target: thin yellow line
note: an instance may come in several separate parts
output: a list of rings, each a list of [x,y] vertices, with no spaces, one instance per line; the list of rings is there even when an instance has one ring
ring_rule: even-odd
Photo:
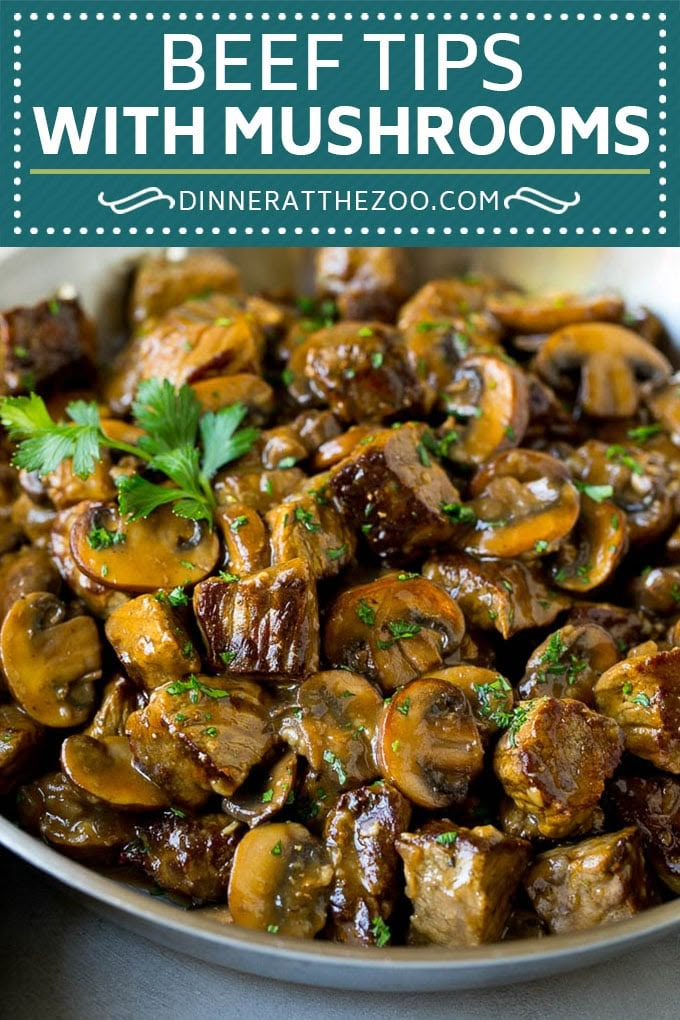
[[[517,168],[466,169],[460,168],[451,169],[393,168],[386,169],[366,168],[338,169],[334,168],[259,168],[144,168],[30,168],[30,175],[96,175],[119,176],[129,175],[146,176],[168,175],[280,176],[307,175],[325,176],[372,175],[380,176],[391,175],[489,176],[500,175],[542,176],[627,175],[650,175],[650,168],[578,168],[570,169],[548,168],[521,169]]]

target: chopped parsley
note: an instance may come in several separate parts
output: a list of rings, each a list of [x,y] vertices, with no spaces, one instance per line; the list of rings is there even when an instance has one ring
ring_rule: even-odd
[[[111,531],[104,527],[95,527],[87,534],[87,540],[92,549],[99,550],[124,543],[127,535],[123,532]]]
[[[279,931],[280,926],[275,924],[269,924],[266,929],[267,933],[273,934],[277,934]]]
[[[375,938],[375,943],[378,948],[382,948],[390,942],[391,938],[391,930],[381,916],[377,915],[372,919],[371,928],[371,933]]]
[[[508,726],[512,718],[512,712],[506,711],[505,707],[508,702],[507,694],[512,690],[510,683],[499,674],[494,681],[484,684],[472,684],[477,695],[479,703],[479,712],[481,716],[501,728]]]
[[[562,638],[560,631],[556,631],[549,639],[539,661],[542,667],[536,674],[538,683],[546,683],[551,676],[564,678],[570,686],[574,684],[579,676],[588,666],[587,660],[579,660],[577,656],[572,653],[565,659],[568,648]]]
[[[271,848],[270,854],[274,856],[281,856],[282,852],[282,844],[280,840]]]
[[[431,462],[424,443],[420,442],[417,447],[418,456],[421,464],[427,468],[431,466]]]
[[[274,793],[273,789],[269,788],[261,794],[261,803],[268,803],[272,802]]]
[[[226,583],[234,583],[240,581],[240,575],[226,571],[220,570],[217,575],[219,579]]]
[[[302,523],[305,529],[312,533],[317,532],[321,529],[321,524],[314,520],[314,514],[310,511],[306,510],[300,506],[296,506],[294,513],[294,517],[296,521]]]
[[[230,696],[228,692],[218,688],[211,687],[198,680],[194,674],[190,674],[188,680],[184,681],[176,681],[167,688],[167,693],[174,696],[189,693],[189,701],[193,704],[197,703],[201,695],[216,699],[228,698]]]
[[[240,515],[231,522],[230,526],[230,530],[235,533],[242,527],[249,523],[249,518],[245,515]]]
[[[410,696],[407,696],[402,703],[397,706],[397,711],[405,717],[409,716],[410,705],[411,701]]]
[[[176,817],[181,819],[186,818],[186,813],[182,810],[174,806],[170,806],[168,810]]]
[[[534,547],[536,552],[540,554],[545,552],[548,550],[549,544],[546,540],[540,539],[542,540],[537,540]]]
[[[382,352],[374,352],[371,357],[371,364],[373,368],[377,370],[383,366],[384,356]]]
[[[355,612],[360,621],[369,626],[373,626],[375,623],[375,610],[363,599],[361,599],[356,607]]]
[[[326,749],[323,753],[323,759],[326,763],[330,764],[332,769],[336,774],[341,785],[344,785],[347,780],[347,776],[339,759],[332,751]]]
[[[516,441],[517,437],[515,430],[510,424],[505,428],[504,433],[505,437],[512,442]]]
[[[416,572],[404,572],[397,575],[397,581],[404,582],[419,578],[420,574]]]
[[[296,466],[297,460],[294,456],[287,456],[280,460],[277,466],[278,469],[283,470],[290,469]]]
[[[285,386],[288,387],[294,382],[295,376],[291,369],[286,369],[281,372],[281,379]]]
[[[175,586],[167,595],[167,600],[173,607],[187,606],[189,600],[187,594],[182,586]]]
[[[328,549],[326,554],[329,559],[333,561],[337,560],[347,553],[348,549],[347,543],[345,543],[340,547],[336,548]]]
[[[458,833],[452,830],[451,831],[447,831],[440,834],[435,838],[435,842],[440,845],[447,847],[452,846],[456,841],[458,837]]]
[[[477,519],[475,511],[470,507],[463,506],[461,503],[442,503],[440,508],[445,515],[454,523],[475,523]]]
[[[211,726],[204,729],[204,734],[209,737],[213,738],[217,736],[217,729],[215,726]]]
[[[513,748],[516,746],[516,735],[519,729],[527,719],[528,713],[527,709],[520,705],[513,709],[507,732],[509,746]]]
[[[608,447],[606,454],[607,458],[615,461],[629,468],[632,473],[642,476],[645,472],[641,464],[631,455],[627,451],[624,447],[618,444],[615,444]]]
[[[373,329],[367,326],[359,328],[357,335],[361,338],[366,338],[373,337],[374,333]]]
[[[219,653],[219,657],[225,665],[230,665],[234,660],[237,656],[237,652],[230,650],[225,650]]]
[[[590,485],[576,481],[575,485],[578,490],[596,502],[599,503],[612,498],[614,491],[612,485]]]
[[[650,424],[629,429],[627,432],[628,437],[635,441],[643,442],[662,431],[662,426],[659,424]]]
[[[421,632],[422,628],[419,624],[401,619],[388,621],[387,626],[392,638],[385,640],[378,640],[377,645],[379,649],[385,650],[391,647],[398,640],[406,640],[414,637]]]

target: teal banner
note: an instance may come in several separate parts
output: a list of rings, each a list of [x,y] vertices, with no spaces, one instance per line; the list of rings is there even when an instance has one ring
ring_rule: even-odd
[[[0,243],[7,245],[128,245],[133,240],[190,245],[396,244],[401,245],[680,245],[680,2],[527,1],[365,0],[227,3],[0,0]]]

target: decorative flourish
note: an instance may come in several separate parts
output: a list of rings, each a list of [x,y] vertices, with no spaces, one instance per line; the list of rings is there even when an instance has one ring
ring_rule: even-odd
[[[158,186],[150,186],[129,195],[109,201],[105,199],[103,191],[99,193],[98,200],[100,204],[109,208],[117,215],[123,215],[137,210],[156,201],[167,201],[170,209],[174,208],[176,199],[165,193]]]
[[[580,194],[575,190],[573,200],[568,200],[552,196],[532,187],[524,186],[504,199],[504,205],[507,210],[513,200],[522,201],[535,206],[547,212],[560,215],[580,203]]]

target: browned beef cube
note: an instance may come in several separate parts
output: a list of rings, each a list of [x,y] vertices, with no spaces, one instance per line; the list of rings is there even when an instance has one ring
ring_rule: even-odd
[[[676,894],[680,896],[680,778],[659,773],[645,776],[620,776],[612,780],[608,787],[608,794],[613,801],[621,821],[627,825],[636,825],[640,831],[650,862],[663,882]]]
[[[410,266],[403,248],[355,248],[331,247],[319,249],[316,260],[316,285],[318,293],[335,298],[340,315],[346,319],[367,319],[372,318],[393,323],[398,309],[409,293]]]
[[[72,387],[88,380],[91,375],[95,341],[94,326],[84,313],[78,301],[52,299],[33,306],[17,307],[0,313],[0,387],[3,394],[15,395],[37,389],[43,390],[63,382]]]
[[[213,252],[191,254],[180,260],[170,260],[163,256],[148,257],[140,263],[136,273],[130,299],[130,318],[136,325],[152,317],[157,317],[191,298],[208,296],[213,292],[238,295],[241,291],[240,275],[237,269],[223,257]]]
[[[269,512],[266,517],[271,533],[272,559],[276,564],[299,557],[309,562],[314,577],[319,579],[336,575],[351,562],[356,548],[356,538],[339,512],[330,502],[319,503],[313,496],[307,494],[291,498]]]

